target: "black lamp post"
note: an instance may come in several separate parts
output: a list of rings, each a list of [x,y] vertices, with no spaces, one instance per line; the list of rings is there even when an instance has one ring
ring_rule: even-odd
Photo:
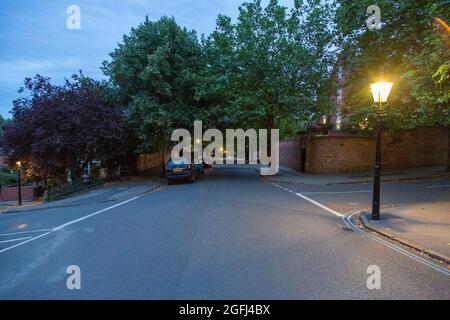
[[[17,160],[16,165],[18,169],[17,171],[18,177],[18,205],[21,206],[22,204],[21,186],[21,162]]]
[[[375,163],[374,186],[373,196],[372,211],[372,220],[376,220],[376,221],[380,219],[380,196],[381,174],[381,149],[382,129],[383,125],[382,118],[382,105],[386,102],[393,85],[393,83],[381,82],[372,85],[371,87],[374,100],[377,105],[377,113],[376,136],[376,152]]]

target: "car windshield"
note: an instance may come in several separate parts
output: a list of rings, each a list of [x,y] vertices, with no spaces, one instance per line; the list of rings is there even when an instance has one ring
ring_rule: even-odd
[[[168,162],[169,167],[171,165],[179,166],[182,165],[188,165],[189,163],[190,162],[186,159],[182,159],[174,160],[170,159]]]

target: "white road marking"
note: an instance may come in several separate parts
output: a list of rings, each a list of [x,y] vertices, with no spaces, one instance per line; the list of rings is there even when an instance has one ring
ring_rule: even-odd
[[[141,196],[138,196],[133,198],[115,205],[109,207],[98,211],[80,218],[70,221],[52,229],[53,232],[58,231],[67,227],[71,225],[82,221],[88,219],[97,215],[128,203],[138,199]]]
[[[122,202],[104,209],[97,211],[93,213],[77,219],[70,221],[59,226],[54,228],[47,232],[38,236],[34,237],[22,242],[7,248],[0,250],[0,253],[3,253],[12,249],[33,241],[46,236],[57,231],[59,231],[69,226],[82,221],[88,219],[97,215],[113,209],[128,203],[136,200],[143,196],[144,195],[140,195],[128,200]]]
[[[344,215],[332,209],[327,207],[312,199],[307,197],[300,193],[296,193],[294,194],[313,204],[335,215],[336,216],[340,217],[344,217]]]
[[[429,189],[442,188],[450,188],[450,185],[436,185],[434,186],[428,186],[425,188]]]
[[[328,206],[323,205],[316,201],[308,197],[303,194],[299,193],[295,193],[295,192],[288,189],[280,186],[280,185],[274,183],[273,185],[281,189],[289,192],[290,193],[294,194],[299,197],[329,212],[330,213],[339,217],[344,217],[344,215],[332,209],[327,207]]]
[[[31,233],[35,233],[51,231],[53,229],[44,229],[40,230],[35,230],[25,231],[10,233],[0,234],[0,236],[7,236],[23,234]]]
[[[356,232],[373,240],[397,252],[433,269],[450,276],[450,270],[445,268],[414,254],[391,243],[373,235],[368,233],[361,230],[355,225],[352,223],[351,218],[360,211],[353,212],[346,216],[321,204],[318,202],[307,197],[300,193],[296,193],[294,194],[313,204],[339,217],[341,217],[345,225],[346,225]],[[275,186],[282,189],[286,189],[278,185],[272,184]]]
[[[0,250],[0,254],[1,253],[8,251],[12,249],[23,245],[27,243],[38,239],[47,235],[51,233],[52,232],[48,232],[38,236],[25,241],[12,246],[4,249]]]
[[[4,243],[15,242],[25,240],[31,239],[33,237],[26,237],[22,238],[12,239],[8,240],[0,241],[0,244]]]
[[[349,194],[366,193],[371,193],[374,191],[372,190],[360,190],[358,191],[352,191],[334,192],[306,192],[302,194],[305,195],[326,195],[343,194]]]

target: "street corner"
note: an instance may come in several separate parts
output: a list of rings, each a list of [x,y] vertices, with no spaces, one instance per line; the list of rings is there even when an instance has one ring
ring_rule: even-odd
[[[361,227],[383,238],[399,244],[413,251],[429,258],[443,265],[450,270],[450,257],[448,254],[449,247],[448,242],[448,233],[447,224],[442,221],[440,225],[433,222],[429,216],[433,213],[427,213],[429,221],[416,221],[410,217],[404,215],[404,211],[401,213],[388,213],[394,211],[386,209],[382,214],[379,220],[374,220],[370,212],[362,211],[357,215],[356,220]]]

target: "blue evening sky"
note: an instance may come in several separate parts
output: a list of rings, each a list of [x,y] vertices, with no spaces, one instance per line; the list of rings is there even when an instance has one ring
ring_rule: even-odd
[[[100,80],[103,76],[99,67],[122,39],[123,34],[129,33],[131,28],[143,22],[147,14],[151,20],[158,20],[162,15],[174,16],[180,25],[197,31],[199,35],[211,33],[214,29],[217,15],[221,13],[236,19],[239,5],[245,0],[78,0],[0,0],[0,114],[4,117],[11,117],[10,112],[13,100],[19,96],[17,90],[22,86],[24,78],[33,76],[38,73],[51,78],[56,85],[62,83],[64,79],[81,69],[86,75]],[[81,30],[68,30],[66,26],[68,15],[66,11],[69,5],[78,5],[81,10]],[[292,8],[294,0],[279,0],[279,3]]]

